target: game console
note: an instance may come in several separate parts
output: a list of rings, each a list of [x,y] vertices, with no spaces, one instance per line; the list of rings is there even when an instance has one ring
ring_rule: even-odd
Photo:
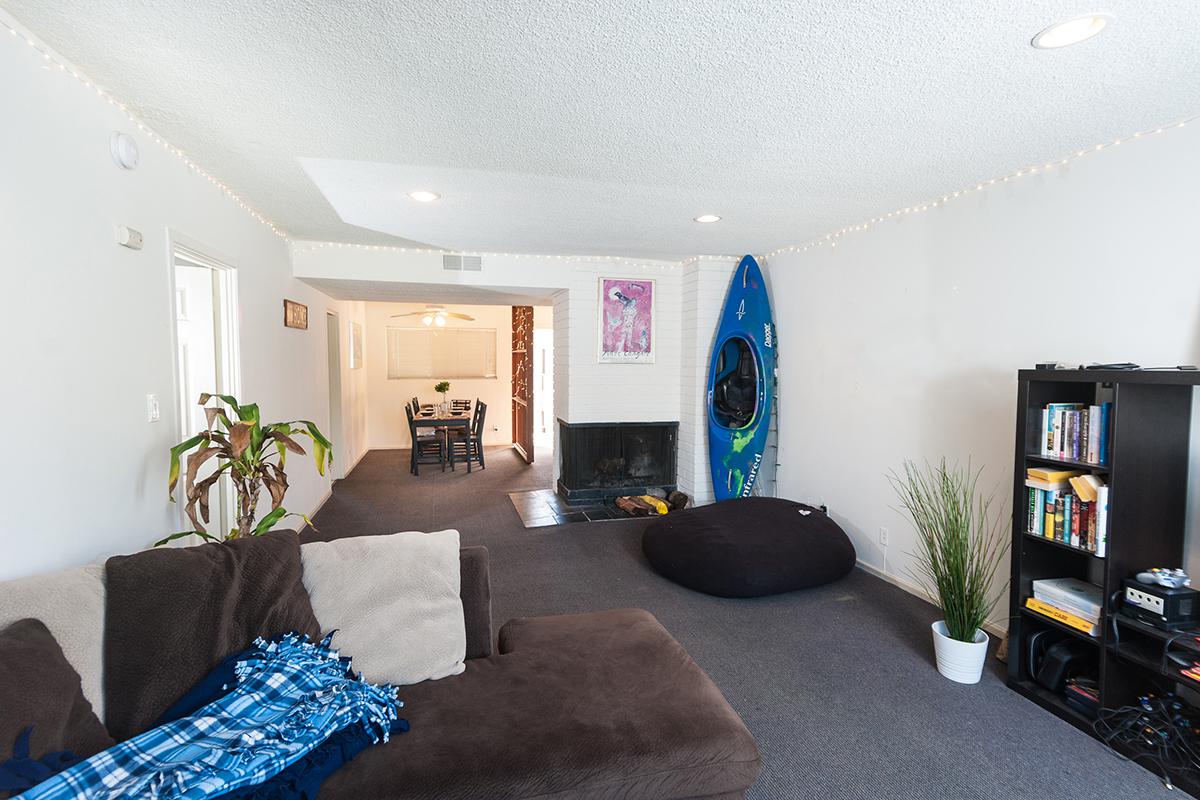
[[[1185,586],[1163,585],[1159,582],[1147,583],[1127,578],[1124,582],[1123,602],[1120,610],[1123,614],[1162,629],[1178,628],[1194,623],[1200,616],[1200,603],[1197,598],[1198,592]]]

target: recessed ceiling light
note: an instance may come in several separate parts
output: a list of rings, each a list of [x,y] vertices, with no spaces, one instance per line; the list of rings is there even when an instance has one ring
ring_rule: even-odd
[[[1076,44],[1093,37],[1101,32],[1113,18],[1108,13],[1093,13],[1055,24],[1038,33],[1031,42],[1036,49],[1054,49]]]
[[[714,223],[720,220],[720,216],[712,214],[704,214],[694,218],[694,221],[700,223]]]
[[[434,192],[423,190],[418,190],[409,193],[408,197],[418,202],[427,203],[435,201],[440,198],[440,194]]]

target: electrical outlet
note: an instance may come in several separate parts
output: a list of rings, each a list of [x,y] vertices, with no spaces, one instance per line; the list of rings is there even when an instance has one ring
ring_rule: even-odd
[[[879,527],[879,544],[883,547],[887,547],[888,545],[889,530],[885,527]]]

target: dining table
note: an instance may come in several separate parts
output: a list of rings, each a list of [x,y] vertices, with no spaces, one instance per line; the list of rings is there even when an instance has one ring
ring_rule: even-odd
[[[468,411],[462,412],[441,411],[435,406],[422,406],[419,412],[413,419],[413,423],[416,428],[458,428],[469,429],[472,414]],[[453,451],[453,447],[448,447],[449,462],[453,470],[455,464]],[[415,448],[412,458],[416,458]],[[468,461],[468,471],[470,471],[470,465]]]

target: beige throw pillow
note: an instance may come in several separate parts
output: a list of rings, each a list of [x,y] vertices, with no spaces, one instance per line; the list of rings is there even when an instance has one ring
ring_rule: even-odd
[[[353,658],[353,668],[371,682],[404,685],[460,674],[465,668],[466,634],[460,592],[459,534],[455,529],[432,533],[406,532],[380,536],[363,536],[302,544],[303,581],[322,631],[338,630],[332,643],[345,656]]]
[[[104,699],[102,686],[105,607],[104,564],[99,563],[48,574],[22,578],[0,584],[0,629],[23,618],[41,619],[59,644],[67,660],[80,676],[84,695],[99,718],[104,720]],[[11,742],[0,743],[0,754],[5,746],[11,748]]]

